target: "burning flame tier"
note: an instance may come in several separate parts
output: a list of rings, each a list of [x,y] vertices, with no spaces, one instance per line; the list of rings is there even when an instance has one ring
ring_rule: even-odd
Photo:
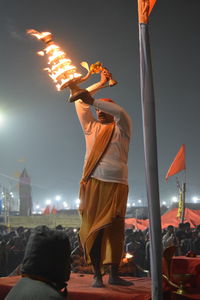
[[[52,39],[52,34],[49,32],[39,32],[33,29],[29,29],[31,30],[27,30],[27,33],[35,37],[44,42],[47,46],[47,47],[43,49],[44,50],[37,53],[40,55],[45,55],[45,53],[48,57],[48,67],[43,70],[46,70],[55,83],[58,90],[62,90],[67,87],[72,83],[77,83],[81,82],[82,74],[76,72],[76,67],[72,65],[71,59],[67,58],[66,59],[66,54],[62,51],[58,45],[56,45]]]

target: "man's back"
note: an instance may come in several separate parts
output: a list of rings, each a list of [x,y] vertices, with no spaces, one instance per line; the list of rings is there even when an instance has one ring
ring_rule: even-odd
[[[35,280],[28,278],[21,278],[15,286],[9,293],[5,299],[6,300],[57,300],[62,300],[65,298],[60,294],[52,287],[46,283],[41,281]]]

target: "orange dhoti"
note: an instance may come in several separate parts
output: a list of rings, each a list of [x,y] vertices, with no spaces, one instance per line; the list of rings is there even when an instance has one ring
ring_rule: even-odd
[[[114,264],[119,264],[123,253],[124,239],[124,219],[128,194],[128,186],[124,184],[111,182],[104,182],[94,178],[90,178],[84,188],[84,201],[81,212],[82,221],[79,235],[82,246],[84,250],[86,262],[91,264],[90,256],[90,252],[93,246],[95,240],[100,230],[104,229],[101,246],[101,265],[113,263]]]

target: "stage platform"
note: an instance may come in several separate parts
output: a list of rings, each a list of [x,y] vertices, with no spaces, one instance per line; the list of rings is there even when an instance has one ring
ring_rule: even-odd
[[[92,288],[91,285],[93,275],[81,274],[76,274],[72,273],[68,286],[69,300],[109,300],[151,300],[151,282],[149,278],[144,278],[126,277],[125,279],[132,281],[133,285],[128,287],[116,286],[109,285],[107,282],[108,280],[108,275],[104,276],[105,288]],[[20,278],[20,276],[14,276],[12,277],[6,277],[0,278],[0,300],[3,300],[9,291],[16,283]]]

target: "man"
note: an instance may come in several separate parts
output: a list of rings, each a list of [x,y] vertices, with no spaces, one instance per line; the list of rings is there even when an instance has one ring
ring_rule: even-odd
[[[174,227],[175,226],[170,225],[167,227],[167,231],[162,238],[162,241],[163,251],[167,248],[173,246],[178,246],[178,240],[175,234]]]
[[[126,111],[110,99],[101,99],[97,100],[90,96],[103,87],[112,75],[106,70],[101,73],[101,80],[87,89],[89,92],[82,93],[81,100],[75,101],[76,111],[84,133],[86,142],[86,151],[84,167],[80,190],[80,205],[79,209],[82,217],[82,222],[79,235],[87,263],[92,264],[94,269],[94,278],[93,287],[104,287],[101,271],[103,264],[111,264],[110,271],[109,284],[118,285],[131,285],[132,283],[121,279],[118,275],[118,267],[123,254],[124,238],[124,220],[128,191],[128,169],[127,167],[128,153],[131,131],[131,121]],[[91,107],[95,108],[97,116],[97,121],[92,115]]]
[[[21,269],[22,277],[6,296],[5,300],[46,300],[61,300],[66,299],[66,283],[69,279],[71,270],[70,265],[70,246],[67,234],[59,230],[52,230],[45,226],[37,226],[30,236],[27,245]]]

